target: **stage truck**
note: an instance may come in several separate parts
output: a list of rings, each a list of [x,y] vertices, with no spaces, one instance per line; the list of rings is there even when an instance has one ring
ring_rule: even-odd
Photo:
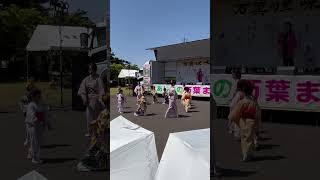
[[[156,90],[158,94],[162,94],[165,86],[168,91],[169,89],[171,80],[176,81],[176,91],[178,95],[182,94],[184,87],[189,87],[193,97],[203,97],[207,98],[210,97],[210,38],[201,40],[186,42],[153,48],[147,49],[148,50],[152,50],[154,52],[156,60],[152,60],[147,62],[143,65],[143,78],[144,84],[148,90],[150,86],[155,86]]]

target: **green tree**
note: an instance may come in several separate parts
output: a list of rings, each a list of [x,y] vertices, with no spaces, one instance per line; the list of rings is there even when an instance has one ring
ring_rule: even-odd
[[[138,65],[132,64],[131,62],[121,59],[117,57],[116,57],[114,53],[111,53],[111,64],[110,69],[111,73],[110,78],[112,80],[116,80],[119,74],[122,69],[126,69],[139,70],[139,69]]]
[[[110,78],[111,80],[115,80],[117,79],[119,74],[122,69],[124,69],[124,65],[122,64],[111,64],[110,67]]]
[[[25,48],[33,33],[38,24],[42,24],[51,25],[55,25],[57,21],[56,17],[51,16],[48,11],[43,11],[36,6],[31,8],[22,8],[15,4],[11,4],[0,12],[0,47],[1,49],[0,56],[4,56],[8,58],[15,54],[25,50]],[[94,24],[87,16],[87,12],[85,11],[79,10],[72,13],[65,15],[64,21],[64,25],[75,26],[91,26]]]

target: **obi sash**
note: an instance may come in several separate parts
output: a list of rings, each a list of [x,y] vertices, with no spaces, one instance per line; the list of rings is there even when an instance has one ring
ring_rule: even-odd
[[[241,118],[246,119],[251,119],[255,120],[256,118],[256,113],[257,113],[255,108],[251,107],[248,107],[244,108],[241,114]]]
[[[37,117],[38,121],[43,122],[44,122],[44,112],[36,112],[35,116]]]

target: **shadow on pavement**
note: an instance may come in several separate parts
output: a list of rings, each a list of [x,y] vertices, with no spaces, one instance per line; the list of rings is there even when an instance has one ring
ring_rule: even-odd
[[[272,138],[259,138],[259,141],[267,141],[272,140]]]
[[[259,146],[259,150],[268,150],[272,149],[276,147],[280,147],[280,145],[268,144],[260,144]]]
[[[42,159],[45,164],[55,164],[64,163],[70,161],[74,161],[78,159],[75,158],[44,158]]]
[[[257,156],[253,157],[251,161],[249,162],[255,162],[264,161],[273,160],[277,160],[286,159],[286,157],[282,156],[270,156],[266,155],[268,156]]]
[[[200,111],[188,111],[188,113],[193,113],[198,112]]]
[[[145,116],[153,116],[158,115],[154,113],[150,113],[152,114],[148,114]]]
[[[219,178],[228,177],[247,177],[252,175],[256,173],[257,172],[251,171],[243,171],[232,169],[230,169],[218,168],[218,171],[220,175],[219,174]]]
[[[178,115],[179,118],[186,118],[191,116],[182,115]]]
[[[40,147],[43,149],[52,149],[60,147],[69,147],[72,145],[64,144],[52,144],[50,145],[44,145]]]

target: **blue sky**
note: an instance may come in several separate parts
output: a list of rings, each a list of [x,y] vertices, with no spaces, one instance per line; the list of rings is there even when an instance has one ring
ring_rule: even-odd
[[[183,42],[184,37],[190,41],[208,38],[210,37],[210,0],[111,0],[111,12],[110,16],[111,20],[111,47],[116,56],[124,59],[140,66],[146,61],[155,59],[153,51],[147,51],[148,48]]]

